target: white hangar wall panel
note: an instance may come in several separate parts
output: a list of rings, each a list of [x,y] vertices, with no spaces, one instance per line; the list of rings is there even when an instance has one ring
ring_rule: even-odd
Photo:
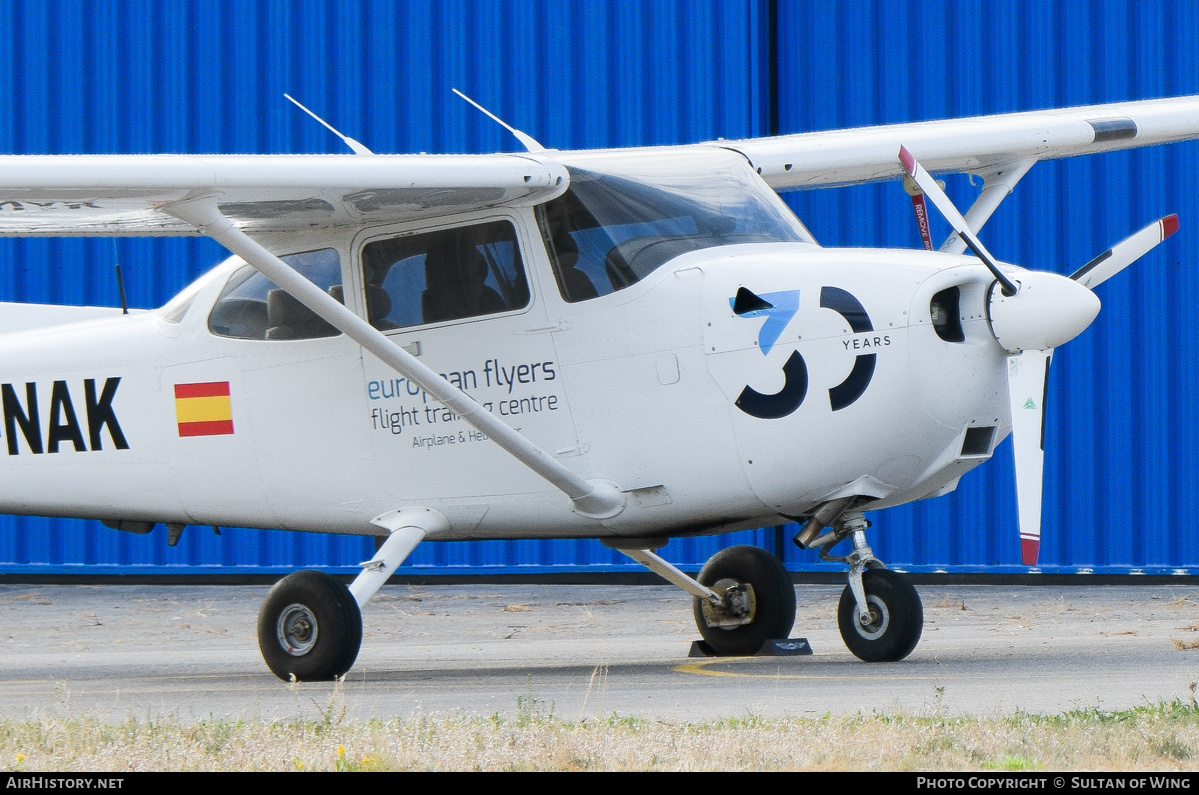
[[[1199,9],[1190,2],[1024,3],[1019,2],[823,3],[776,0],[372,3],[368,2],[90,2],[78,8],[45,0],[14,4],[0,21],[0,144],[3,153],[340,152],[341,143],[282,99],[286,91],[377,152],[485,152],[517,148],[509,136],[449,92],[458,87],[550,147],[568,148],[664,144],[1199,93]],[[1000,258],[1066,273],[1136,228],[1167,212],[1179,212],[1183,229],[1141,265],[1101,288],[1104,311],[1092,329],[1057,354],[1051,379],[1042,568],[1047,571],[1199,571],[1198,497],[1199,339],[1188,309],[1199,289],[1194,253],[1199,242],[1199,144],[1036,166],[981,235]],[[372,552],[370,540],[254,530],[190,528],[172,549],[161,529],[146,537],[112,531],[95,522],[0,517],[0,573],[253,573],[322,566],[346,573]],[[120,260],[131,306],[156,307],[225,254],[208,240],[0,240],[0,300],[117,305],[113,260]],[[1009,445],[1003,444],[992,461],[965,477],[955,495],[873,515],[872,545],[888,563],[911,570],[1020,571]],[[594,541],[422,544],[400,573],[499,573],[640,570]],[[792,194],[788,201],[826,245],[917,246],[910,206],[897,184]],[[838,569],[790,545],[791,528],[740,533],[735,541],[780,549],[793,570]],[[697,566],[732,538],[673,541],[663,554],[685,566]],[[966,178],[950,178],[948,190],[961,205],[974,196]]]

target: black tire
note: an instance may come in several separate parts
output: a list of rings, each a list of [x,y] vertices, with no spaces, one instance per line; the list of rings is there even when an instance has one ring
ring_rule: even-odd
[[[704,600],[696,597],[693,602],[693,611],[699,632],[715,654],[723,656],[743,656],[757,653],[765,641],[775,638],[787,638],[794,624],[796,605],[795,590],[789,574],[778,559],[772,554],[754,546],[734,546],[718,552],[703,567],[697,579],[702,584],[711,588],[724,579],[752,586],[756,605],[751,622],[734,628],[710,626],[704,612]]]
[[[258,630],[260,650],[267,665],[276,676],[286,681],[321,681],[334,679],[344,674],[352,667],[360,648],[362,636],[362,621],[359,607],[347,587],[325,574],[315,571],[301,571],[285,577],[272,588],[259,612]]]
[[[838,624],[843,639],[850,651],[861,660],[868,662],[894,662],[906,658],[915,648],[922,634],[923,620],[923,607],[918,593],[906,578],[899,574],[885,569],[869,569],[863,575],[863,583],[872,618],[871,627],[861,627],[857,619],[857,605],[851,590],[847,585],[841,596],[838,608]]]

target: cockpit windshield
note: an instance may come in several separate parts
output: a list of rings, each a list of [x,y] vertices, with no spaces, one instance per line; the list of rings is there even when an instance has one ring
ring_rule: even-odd
[[[682,157],[630,159],[627,153],[617,162],[603,156],[578,157],[566,162],[572,181],[566,193],[538,208],[541,228],[554,263],[562,295],[569,302],[585,300],[626,288],[681,254],[711,247],[744,243],[805,241],[802,227],[773,191],[754,174],[744,159],[732,153],[710,152]]]

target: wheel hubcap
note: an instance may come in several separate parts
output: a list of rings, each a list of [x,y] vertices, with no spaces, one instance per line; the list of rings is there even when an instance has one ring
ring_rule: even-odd
[[[871,595],[867,597],[869,616],[869,623],[863,624],[859,618],[855,623],[856,630],[862,637],[868,640],[877,640],[885,633],[889,625],[889,612],[885,604],[878,597]]]
[[[291,656],[302,656],[308,653],[315,645],[318,635],[318,627],[316,619],[311,610],[304,605],[296,603],[288,606],[281,611],[277,624],[277,635],[280,646]]]

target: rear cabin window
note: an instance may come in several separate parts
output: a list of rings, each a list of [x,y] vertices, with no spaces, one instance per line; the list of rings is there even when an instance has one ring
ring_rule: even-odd
[[[213,335],[254,340],[294,340],[337,336],[339,331],[251,266],[247,265],[233,273],[209,315],[208,326]],[[344,304],[340,256],[335,249],[322,249],[280,257],[288,264]]]
[[[509,221],[497,221],[478,225],[414,234],[371,242],[363,248],[363,271],[369,322],[381,331],[482,316],[523,308],[529,304],[530,295],[514,226]]]

